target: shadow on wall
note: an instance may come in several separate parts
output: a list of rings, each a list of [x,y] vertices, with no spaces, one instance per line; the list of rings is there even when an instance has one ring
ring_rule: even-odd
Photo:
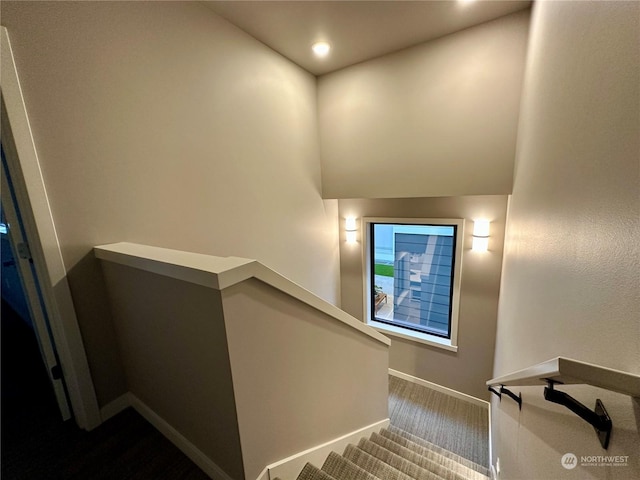
[[[563,385],[562,390],[573,396],[590,409],[594,408],[596,398],[601,398],[614,424],[608,450],[603,449],[592,426],[565,407],[549,403],[543,397],[543,386],[519,387],[516,392],[521,391],[523,400],[522,412],[518,410],[517,405],[505,397],[498,405],[498,416],[505,415],[515,422],[516,430],[504,431],[514,438],[502,438],[502,442],[514,443],[519,451],[515,455],[545,455],[549,457],[544,474],[563,472],[560,461],[565,453],[573,453],[577,458],[599,456],[628,456],[629,465],[619,466],[595,465],[579,465],[575,472],[588,472],[589,478],[602,479],[617,478],[631,478],[639,460],[637,454],[640,437],[640,399],[634,398],[627,400],[627,396],[594,387],[581,385]],[[556,453],[549,456],[549,449]],[[631,413],[627,402],[631,402]]]
[[[102,271],[99,261],[95,258],[92,250],[67,272],[68,281],[95,389],[98,403],[101,407],[123,394],[127,391],[125,376]]]

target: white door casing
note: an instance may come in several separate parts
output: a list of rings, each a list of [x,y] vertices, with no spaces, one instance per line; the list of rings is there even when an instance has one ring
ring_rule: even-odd
[[[69,397],[74,417],[79,427],[90,431],[101,423],[100,412],[68,283],[66,271],[41,171],[8,34],[6,27],[0,27],[0,90],[2,97],[2,139],[12,138],[12,143],[3,140],[9,174],[14,186],[17,206],[21,213],[25,232],[30,246],[36,274],[40,282],[42,297]]]
[[[66,396],[62,379],[58,374],[54,375],[54,370],[58,365],[54,347],[49,332],[47,316],[43,310],[38,291],[38,284],[31,266],[32,260],[28,243],[24,237],[17,212],[13,200],[6,170],[3,161],[1,176],[1,200],[6,217],[11,248],[27,303],[41,355],[46,367],[49,379],[53,387],[56,400],[63,420],[67,420],[71,418],[70,408]]]

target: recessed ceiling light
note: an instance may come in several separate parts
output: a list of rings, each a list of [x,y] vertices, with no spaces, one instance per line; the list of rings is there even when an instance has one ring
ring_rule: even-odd
[[[331,48],[330,44],[326,42],[317,42],[312,45],[312,49],[316,56],[320,57],[324,57],[327,56]]]

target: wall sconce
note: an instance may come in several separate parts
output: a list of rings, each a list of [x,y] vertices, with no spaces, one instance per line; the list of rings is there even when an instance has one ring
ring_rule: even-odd
[[[345,223],[346,239],[347,243],[356,243],[357,239],[357,226],[355,217],[348,217],[345,219]]]
[[[474,222],[473,237],[472,250],[482,252],[486,252],[488,249],[489,238],[490,228],[490,224],[489,220],[475,220]]]

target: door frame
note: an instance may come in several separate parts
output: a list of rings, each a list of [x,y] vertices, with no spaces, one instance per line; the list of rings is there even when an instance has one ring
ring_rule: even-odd
[[[8,168],[15,192],[15,200],[20,211],[37,276],[40,280],[42,294],[61,368],[76,422],[80,428],[90,430],[101,424],[101,416],[69,286],[63,259],[26,109],[7,29],[0,25],[0,91],[2,98],[2,112],[1,133],[3,138],[13,140],[13,142],[3,141]]]
[[[71,416],[70,408],[66,393],[63,379],[60,375],[54,374],[54,369],[59,366],[55,347],[50,334],[50,329],[47,314],[40,294],[41,288],[37,273],[33,267],[33,259],[30,254],[29,244],[25,237],[24,230],[14,199],[10,178],[3,161],[1,176],[0,188],[2,207],[9,227],[7,233],[14,263],[18,273],[18,279],[23,296],[27,303],[29,315],[38,344],[41,356],[46,368],[48,377],[52,387],[63,421],[69,420]],[[2,143],[3,150],[6,143]]]

